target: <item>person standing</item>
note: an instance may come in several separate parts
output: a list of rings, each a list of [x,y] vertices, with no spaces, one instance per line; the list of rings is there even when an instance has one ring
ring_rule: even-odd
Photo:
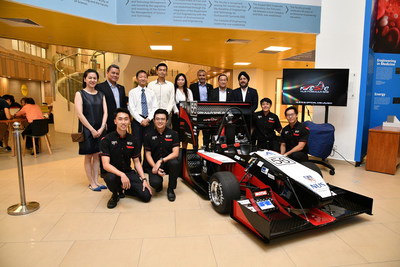
[[[309,149],[307,144],[309,136],[309,129],[298,121],[298,112],[295,107],[291,106],[285,110],[285,115],[289,123],[288,125],[283,128],[281,135],[281,142],[280,153],[285,156],[287,156],[292,159],[298,162],[303,162],[308,160],[308,153]]]
[[[173,111],[174,111],[172,118],[172,125],[173,129],[177,132],[179,132],[179,102],[182,101],[193,101],[193,96],[192,91],[188,88],[187,84],[187,80],[186,76],[182,73],[180,73],[176,76],[174,85],[175,87],[175,103]]]
[[[218,79],[219,87],[210,90],[208,100],[212,102],[230,102],[235,100],[233,100],[233,96],[232,94],[233,90],[229,88],[227,88],[228,78],[226,74],[219,74]]]
[[[275,151],[280,153],[280,147],[278,139],[275,132],[281,133],[282,127],[278,116],[270,111],[272,104],[271,99],[267,98],[263,98],[260,102],[261,108],[262,106],[262,111],[257,112],[253,114],[254,135],[253,145],[257,140],[257,149],[266,149]]]
[[[251,104],[251,109],[253,113],[257,109],[258,105],[258,95],[257,90],[248,86],[250,79],[249,75],[245,72],[243,71],[238,74],[238,80],[240,87],[238,88],[233,91],[233,100],[239,102],[250,102]]]
[[[77,115],[79,119],[79,129],[83,129],[84,141],[79,143],[79,155],[85,155],[84,162],[84,166],[89,182],[89,188],[93,191],[101,191],[101,189],[107,189],[107,187],[99,183],[98,180],[100,163],[99,158],[100,142],[101,138],[105,133],[107,118],[107,104],[103,93],[95,89],[99,76],[96,70],[89,69],[84,72],[83,79],[83,89],[77,92],[76,91],[74,103]]]
[[[147,87],[147,82],[148,78],[147,73],[143,70],[139,70],[136,74],[136,78],[139,86],[129,91],[129,104],[128,108],[130,112],[133,117],[132,124],[132,132],[135,136],[137,140],[138,146],[141,148],[143,144],[144,137],[147,132],[152,129],[153,125],[153,121],[154,113],[158,108],[158,102],[154,92]]]
[[[173,110],[175,103],[174,99],[175,95],[175,91],[174,86],[171,82],[166,80],[165,78],[167,74],[168,68],[165,63],[159,63],[156,67],[156,71],[158,78],[154,81],[153,81],[148,84],[148,88],[153,91],[157,99],[158,104],[159,108],[165,109],[170,115]]]
[[[192,92],[194,101],[199,101],[204,102],[208,101],[208,96],[213,88],[214,87],[210,84],[206,83],[206,74],[205,70],[200,69],[202,70],[198,70],[197,74],[198,78],[198,82],[190,85],[190,89]],[[209,129],[204,129],[202,130],[203,138],[203,147],[207,149],[209,146],[211,138],[211,134]]]
[[[179,140],[178,135],[174,130],[170,129],[166,126],[168,119],[168,111],[161,109],[155,111],[154,117],[155,123],[155,129],[146,135],[144,146],[146,158],[149,166],[144,169],[149,175],[150,185],[159,193],[163,187],[163,177],[167,174],[169,174],[169,179],[167,191],[167,196],[169,201],[174,201],[176,197],[174,191],[177,184],[177,180],[180,170],[180,165],[178,160],[179,150]]]
[[[198,82],[190,85],[190,89],[192,92],[194,101],[204,101],[202,102],[208,101],[208,97],[209,93],[213,88],[214,87],[210,84],[206,83],[206,72],[202,69],[197,72]]]
[[[100,154],[104,168],[107,172],[104,178],[108,188],[113,193],[106,206],[111,209],[117,206],[119,199],[125,197],[125,194],[137,197],[144,202],[149,202],[151,198],[152,192],[145,177],[139,158],[141,152],[135,137],[127,132],[128,127],[130,123],[130,112],[125,108],[117,108],[114,115],[114,122],[117,130],[108,134],[101,140],[101,145]],[[131,169],[131,158],[133,160],[136,172]],[[122,193],[124,189],[126,193]]]
[[[117,108],[127,108],[127,100],[124,86],[117,83],[119,79],[120,73],[119,66],[112,64],[107,69],[106,76],[106,80],[102,83],[96,85],[96,89],[104,94],[106,100],[108,117],[107,120],[107,133],[115,131],[116,127],[114,123],[114,119],[113,117],[114,113]]]

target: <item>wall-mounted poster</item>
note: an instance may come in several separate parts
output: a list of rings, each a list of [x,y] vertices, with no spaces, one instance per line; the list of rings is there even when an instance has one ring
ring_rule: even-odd
[[[372,48],[374,52],[381,53],[400,53],[400,0],[378,0],[378,4],[376,12],[376,18],[377,20],[375,24],[374,39],[372,43]]]

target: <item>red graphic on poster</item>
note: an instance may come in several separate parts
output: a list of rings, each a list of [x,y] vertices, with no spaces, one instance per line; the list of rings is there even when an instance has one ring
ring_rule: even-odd
[[[400,53],[400,0],[379,0],[378,4],[377,17],[377,22],[375,32],[376,36],[374,48],[374,52],[385,53]]]

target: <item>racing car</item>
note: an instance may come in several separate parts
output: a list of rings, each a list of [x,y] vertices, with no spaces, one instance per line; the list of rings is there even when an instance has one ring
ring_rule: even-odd
[[[263,241],[268,242],[272,239],[289,234],[328,225],[349,217],[364,213],[372,215],[373,199],[326,183],[323,178],[320,170],[314,163],[306,162],[299,163],[274,151],[264,150],[258,150],[252,146],[250,133],[252,113],[250,103],[226,103],[197,102],[180,102],[180,139],[186,148],[188,143],[192,144],[192,149],[182,149],[182,155],[183,167],[181,176],[188,185],[201,195],[210,200],[215,211],[222,214],[229,214],[235,220],[247,228]],[[212,136],[211,146],[200,149],[198,143],[199,132],[205,129],[210,131]]]

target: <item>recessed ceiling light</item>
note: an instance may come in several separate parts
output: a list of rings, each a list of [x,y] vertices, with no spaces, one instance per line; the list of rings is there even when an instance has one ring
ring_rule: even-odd
[[[172,45],[150,45],[151,50],[172,50]]]
[[[233,44],[249,44],[247,43],[251,42],[251,40],[243,39],[229,39],[224,43]]]
[[[266,48],[263,50],[268,51],[273,51],[280,52],[285,51],[291,49],[291,47],[285,47],[275,46],[271,46]]]
[[[218,72],[213,72],[213,74],[216,74]]]
[[[233,64],[236,65],[245,65],[243,66],[248,65],[252,64],[249,62],[237,62]]]

